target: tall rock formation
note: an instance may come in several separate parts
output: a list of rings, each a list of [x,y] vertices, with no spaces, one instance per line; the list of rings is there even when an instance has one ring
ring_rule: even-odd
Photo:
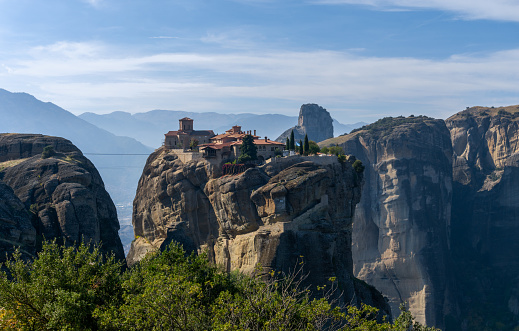
[[[36,231],[31,223],[29,215],[22,202],[16,196],[11,188],[3,182],[0,182],[0,263],[5,262],[7,252],[9,254],[13,253],[15,247],[19,247],[21,252],[26,256],[30,256],[35,253],[36,235]]]
[[[229,269],[252,273],[259,264],[268,269],[287,271],[295,267],[301,259],[305,262],[305,270],[309,272],[308,284],[327,284],[330,277],[335,277],[344,291],[344,299],[356,303],[364,302],[379,307],[388,313],[388,306],[378,291],[353,277],[353,267],[351,255],[351,224],[355,208],[360,198],[360,178],[352,168],[352,158],[340,164],[335,157],[296,157],[277,159],[266,165],[248,170],[236,176],[221,176],[221,169],[203,160],[196,160],[183,164],[172,151],[161,148],[149,157],[141,178],[134,204],[133,223],[136,237],[127,259],[130,264],[139,261],[148,250],[162,249],[173,240],[180,241],[187,250],[207,250],[211,260]]]
[[[454,156],[453,176],[454,182],[454,194],[452,220],[452,240],[451,245],[456,264],[456,271],[459,282],[463,324],[467,330],[500,329],[511,330],[519,325],[519,151],[519,105],[502,108],[473,107],[449,117],[446,122],[451,134]]]
[[[43,239],[64,238],[68,243],[83,241],[101,242],[103,251],[114,252],[117,258],[124,259],[124,253],[118,233],[119,227],[115,206],[105,189],[102,179],[93,164],[69,141],[62,138],[31,134],[0,134],[0,179],[11,188],[23,205],[26,216],[30,215],[32,228],[27,224],[20,206],[13,198],[2,198],[2,205],[11,202],[18,214],[14,218],[19,220],[20,239],[33,243],[33,234],[37,239],[33,244],[38,249]],[[52,146],[55,153],[47,158],[42,158],[42,152],[46,146]]]
[[[276,139],[276,141],[285,143],[286,138],[290,138],[291,132],[294,131],[295,141],[304,140],[305,135],[308,135],[308,139],[316,142],[320,142],[333,137],[333,120],[329,112],[322,107],[316,104],[305,104],[301,106],[298,119],[298,125],[287,130]]]
[[[326,146],[338,144],[343,147],[345,153],[355,155],[365,166],[363,190],[353,221],[353,251],[354,275],[374,286],[389,298],[392,311],[397,311],[401,303],[408,302],[411,311],[417,320],[428,325],[444,327],[444,314],[449,314],[452,307],[445,305],[448,287],[448,259],[447,250],[452,194],[452,151],[449,133],[443,121],[420,116],[416,117],[385,118],[344,136],[324,141],[319,145]]]

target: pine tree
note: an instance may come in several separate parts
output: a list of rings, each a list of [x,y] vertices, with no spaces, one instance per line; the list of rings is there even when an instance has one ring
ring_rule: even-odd
[[[307,134],[305,134],[304,143],[304,154],[307,155],[309,154],[310,147],[309,146],[309,142]]]
[[[290,137],[290,144],[289,149],[295,151],[295,141],[294,132],[292,129]]]

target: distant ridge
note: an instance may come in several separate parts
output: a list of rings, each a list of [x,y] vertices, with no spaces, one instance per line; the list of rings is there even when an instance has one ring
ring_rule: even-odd
[[[298,120],[298,116],[289,116],[278,114],[253,114],[249,113],[231,114],[223,114],[212,112],[201,112],[203,113],[169,110],[154,110],[150,111],[132,114],[119,111],[101,115],[87,112],[79,115],[80,118],[117,135],[132,137],[150,147],[157,148],[161,146],[166,132],[177,129],[179,119],[185,117],[194,119],[194,129],[210,129],[220,134],[234,125],[241,125],[244,130],[257,130],[258,135],[274,139],[289,127],[296,125]],[[341,124],[335,119],[333,123],[335,135],[340,135],[366,124],[362,122],[353,124]]]

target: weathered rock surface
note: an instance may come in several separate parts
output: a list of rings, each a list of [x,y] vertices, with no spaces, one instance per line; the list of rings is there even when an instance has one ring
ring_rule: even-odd
[[[425,117],[395,118],[386,118],[348,135],[324,141],[319,145],[324,146],[339,144],[347,154],[355,155],[365,166],[362,197],[355,213],[353,224],[353,251],[354,275],[374,286],[388,298],[393,312],[398,312],[398,305],[407,301],[412,312],[419,322],[440,327],[444,327],[444,317],[453,308],[444,304],[448,296],[448,261],[447,247],[452,195],[452,152],[449,133],[443,121]]]
[[[15,247],[19,247],[22,252],[29,256],[34,254],[36,241],[36,231],[31,223],[29,215],[23,204],[16,196],[11,188],[3,182],[0,182],[0,263],[5,261],[6,257],[6,253],[11,254]]]
[[[492,108],[476,107],[468,109],[450,117],[445,121],[451,133],[454,155],[453,177],[454,181],[454,194],[452,220],[452,240],[451,245],[456,264],[456,271],[459,285],[463,320],[462,325],[468,330],[498,329],[498,327],[510,330],[519,325],[519,234],[519,105],[503,108]]]
[[[350,161],[339,163],[336,157],[320,158],[309,158],[296,157],[280,159],[261,167],[249,169],[244,173],[234,176],[220,176],[220,170],[203,160],[193,161],[183,164],[174,153],[164,149],[159,149],[149,157],[141,178],[135,200],[133,221],[136,238],[128,256],[128,263],[136,263],[148,250],[162,249],[173,240],[180,241],[187,250],[207,250],[212,261],[222,265],[228,270],[239,270],[252,274],[258,264],[268,269],[288,271],[302,259],[305,263],[305,270],[309,272],[308,283],[325,285],[330,277],[336,277],[345,293],[344,299],[357,303],[364,302],[382,308],[387,312],[388,306],[378,291],[353,277],[351,250],[351,224],[356,204],[360,198],[360,179],[354,171]]]
[[[70,243],[82,241],[102,242],[104,252],[114,252],[117,258],[124,259],[124,253],[118,233],[119,226],[116,209],[104,186],[102,179],[93,164],[69,141],[62,138],[31,134],[0,134],[0,178],[11,188],[22,203],[25,210],[31,217],[32,226],[36,233],[36,250],[43,239],[63,238]],[[42,159],[42,152],[45,146],[53,146],[56,153],[53,157]],[[31,229],[24,238],[31,239]]]
[[[308,135],[308,139],[312,141],[319,142],[333,137],[333,120],[329,112],[322,107],[316,104],[305,104],[301,106],[298,119],[298,125],[287,130],[275,140],[279,142],[286,142],[286,138],[290,138],[291,132],[294,131],[294,136],[296,141],[300,140],[304,141],[305,135]]]

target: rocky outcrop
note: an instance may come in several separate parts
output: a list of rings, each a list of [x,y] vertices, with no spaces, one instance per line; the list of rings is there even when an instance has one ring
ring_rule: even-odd
[[[0,182],[0,263],[5,262],[6,254],[13,254],[14,248],[19,247],[21,252],[27,256],[31,256],[35,253],[36,235],[36,231],[31,223],[29,215],[23,204],[16,196],[11,188],[4,183]]]
[[[463,324],[467,330],[483,330],[483,325],[489,329],[512,329],[519,324],[519,243],[519,165],[519,106],[501,108],[474,107],[458,113],[445,121],[451,134],[454,156],[453,176],[454,182],[454,194],[452,220],[452,238],[451,245],[456,264],[455,271],[459,280]]]
[[[319,142],[333,137],[333,120],[327,110],[316,104],[305,104],[301,106],[298,119],[298,125],[287,130],[276,139],[276,141],[284,143],[291,136],[291,132],[294,131],[294,136],[296,141],[304,141],[305,135],[308,135],[308,139],[312,141]]]
[[[159,149],[149,157],[141,178],[134,203],[133,223],[136,237],[128,256],[128,263],[135,263],[149,250],[162,249],[173,240],[181,242],[187,250],[206,250],[211,260],[223,266],[228,270],[238,270],[249,273],[254,272],[259,264],[268,270],[273,269],[287,272],[295,267],[302,260],[309,275],[306,281],[310,284],[327,284],[330,278],[335,276],[344,292],[344,299],[356,303],[364,302],[381,308],[387,312],[388,308],[383,298],[376,290],[353,277],[351,254],[351,224],[356,204],[360,198],[360,178],[352,168],[353,158],[339,164],[337,157],[303,157],[279,158],[264,166],[253,168],[234,176],[221,176],[221,169],[203,160],[196,160],[183,164],[174,153],[165,149]]]
[[[418,321],[433,326],[443,327],[445,315],[455,308],[444,304],[448,296],[448,254],[447,250],[452,194],[452,152],[449,133],[443,121],[425,117],[401,117],[383,119],[348,135],[324,141],[319,145],[326,146],[338,144],[343,147],[345,153],[355,155],[365,166],[362,197],[355,213],[353,224],[353,252],[354,274],[374,286],[389,298],[392,311],[397,311],[401,303],[408,302],[411,311]]]
[[[62,238],[71,243],[83,240],[101,244],[104,252],[114,252],[117,258],[124,259],[124,253],[118,233],[119,227],[115,206],[105,189],[102,179],[93,164],[69,141],[62,138],[28,134],[0,134],[0,178],[12,189],[31,219],[32,226],[36,233],[36,250],[44,239]],[[55,153],[46,159],[42,157],[43,149],[47,146],[52,146]],[[27,234],[24,238],[30,239],[32,231],[28,230]]]

